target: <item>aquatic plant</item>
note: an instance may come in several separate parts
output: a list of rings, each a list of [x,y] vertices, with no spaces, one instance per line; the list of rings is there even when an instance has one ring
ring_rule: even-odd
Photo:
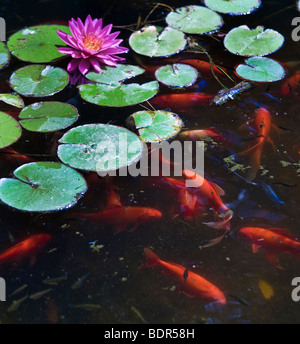
[[[84,24],[79,17],[77,21],[73,18],[69,21],[69,25],[72,35],[67,34],[60,30],[56,31],[61,40],[70,46],[57,48],[60,53],[71,55],[72,59],[68,65],[67,70],[70,72],[78,69],[84,75],[88,73],[91,65],[96,72],[100,72],[102,65],[117,66],[118,61],[123,61],[126,59],[116,55],[119,54],[128,52],[128,49],[120,46],[122,39],[116,39],[120,32],[119,31],[112,33],[111,32],[113,26],[112,23],[102,28],[102,19],[92,19],[90,15],[88,15]]]

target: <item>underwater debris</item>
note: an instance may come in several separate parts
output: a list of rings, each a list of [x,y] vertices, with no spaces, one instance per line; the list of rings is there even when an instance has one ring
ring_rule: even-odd
[[[238,95],[252,88],[252,84],[246,81],[242,81],[233,87],[229,89],[223,89],[218,92],[216,96],[212,99],[211,103],[213,103],[217,105],[222,105],[228,101],[230,100],[234,100]]]

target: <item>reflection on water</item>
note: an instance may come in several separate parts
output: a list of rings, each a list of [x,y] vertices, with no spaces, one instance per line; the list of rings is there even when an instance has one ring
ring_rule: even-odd
[[[74,212],[94,212],[104,207],[106,200],[103,184],[99,181],[73,209],[55,214],[25,214],[1,205],[0,210],[1,231],[0,236],[0,251],[30,236],[42,232],[51,234],[53,239],[46,248],[38,254],[35,262],[23,261],[20,265],[0,266],[0,276],[5,278],[7,285],[7,301],[0,303],[1,323],[97,323],[114,324],[159,323],[163,324],[238,323],[299,323],[300,319],[297,303],[291,299],[291,280],[299,275],[300,260],[282,253],[280,261],[284,269],[277,269],[267,260],[263,248],[253,255],[251,243],[238,236],[238,231],[242,226],[288,228],[296,237],[299,233],[299,173],[297,169],[300,125],[298,115],[299,105],[295,99],[280,94],[281,81],[273,84],[259,84],[235,100],[220,106],[196,107],[180,114],[188,130],[215,127],[226,139],[225,144],[210,145],[206,151],[205,170],[207,178],[225,190],[224,203],[234,211],[229,234],[217,245],[201,249],[202,245],[219,235],[219,231],[198,223],[183,221],[173,216],[178,210],[177,196],[171,188],[155,185],[145,177],[116,177],[113,182],[123,204],[155,208],[162,212],[163,217],[155,222],[143,223],[134,231],[114,235],[111,227],[101,222],[92,223],[85,219],[67,219]],[[2,16],[7,20],[8,33],[30,25],[56,20],[67,21],[71,16],[84,18],[90,13],[96,17],[104,16],[106,22],[120,26],[135,23],[140,13],[145,16],[152,8],[147,1],[72,1],[60,8],[58,1],[27,1],[18,3],[6,0],[1,5]],[[265,0],[261,9],[251,15],[240,18],[226,17],[222,33],[241,24],[252,26],[260,25],[277,30],[286,37],[285,46],[271,57],[285,64],[288,78],[298,70],[299,44],[291,40],[291,19],[299,15],[296,9],[290,9],[273,16],[269,15],[295,2],[270,1]],[[264,145],[257,177],[251,183],[246,181],[241,171],[232,172],[222,159],[249,147],[249,132],[241,130],[241,126],[251,119],[258,106],[267,107],[278,130],[271,134],[275,149],[269,144]],[[161,259],[182,265],[204,277],[219,287],[227,297],[227,304],[223,306],[188,297],[168,275],[161,272],[159,268],[138,269],[144,262],[144,247],[151,247]],[[75,102],[81,116],[77,124],[101,122],[125,126],[126,117],[142,108],[138,106],[119,109],[102,108],[85,103],[79,98],[75,87],[69,87],[55,98],[59,100]],[[55,151],[53,134],[24,134],[20,141],[13,146],[18,152],[36,154]],[[203,38],[214,61],[226,68],[238,83],[232,69],[243,60],[226,52],[218,40]],[[206,77],[200,85],[202,92],[216,94],[221,88],[214,78]],[[19,163],[1,159],[1,177],[9,176]],[[1,71],[1,84],[23,63],[13,60],[9,68]],[[149,19],[164,18],[167,12],[166,7],[155,11]],[[272,287],[273,295],[268,298],[262,291],[262,285]],[[220,78],[230,88],[234,84],[225,75]],[[182,1],[167,1],[173,7],[183,6]],[[124,29],[121,34],[126,41],[132,31]],[[136,64],[134,54],[128,54],[128,62]],[[203,221],[211,220],[209,213]],[[8,109],[0,104],[2,112]],[[9,92],[4,86],[1,92]],[[51,160],[57,160],[55,153]]]

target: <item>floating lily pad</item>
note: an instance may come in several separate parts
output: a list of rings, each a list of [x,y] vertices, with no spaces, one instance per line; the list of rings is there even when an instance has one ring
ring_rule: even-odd
[[[6,45],[2,42],[0,42],[0,70],[7,66],[9,62],[10,58],[10,54],[8,49]]]
[[[0,112],[0,148],[6,147],[17,141],[20,138],[21,134],[21,128],[17,121],[12,117],[4,112]]]
[[[20,112],[19,117],[19,122],[22,127],[30,131],[39,132],[50,132],[63,129],[68,127],[72,125],[78,118],[78,113],[77,108],[72,105],[60,102],[52,101],[47,102],[40,102],[32,104],[26,107]]]
[[[244,79],[252,81],[261,82],[274,82],[283,79],[285,75],[285,71],[281,64],[276,61],[269,58],[263,57],[251,57],[244,62],[247,64],[240,64],[236,69],[237,75]]]
[[[252,30],[246,25],[242,25],[229,31],[224,40],[224,44],[227,50],[229,50],[231,53],[243,56],[263,56],[268,55],[276,51],[282,46],[284,42],[284,38],[281,34],[276,31],[269,29],[264,30],[263,26],[259,26]]]
[[[4,178],[0,179],[0,200],[4,203],[12,207],[23,211],[38,212],[47,212],[60,210],[69,208],[77,203],[77,202],[87,190],[87,185],[85,179],[75,170],[60,163],[48,162],[36,162],[27,164],[21,166],[14,171],[14,178]]]
[[[85,100],[89,102],[97,105],[115,107],[121,107],[133,105],[143,102],[153,97],[158,91],[159,85],[157,81],[152,81],[140,85],[135,83],[124,85],[118,85],[120,86],[113,85],[109,85],[97,83],[98,84],[92,84],[80,85],[79,90],[81,97]]]
[[[23,99],[17,94],[1,93],[0,96],[0,101],[6,102],[5,103],[18,108],[24,108],[25,106]]]
[[[222,13],[224,13],[232,15],[242,15],[249,14],[256,9],[261,5],[261,0],[204,0],[205,5],[212,10]]]
[[[137,161],[141,156],[143,149],[143,144],[136,134],[122,127],[105,124],[88,124],[76,127],[69,130],[59,141],[60,144],[57,152],[59,159],[66,164],[72,167],[83,170],[88,171],[104,172],[116,170],[122,167],[128,166]]]
[[[47,63],[66,55],[59,53],[57,47],[66,45],[59,37],[57,34],[57,29],[69,34],[71,33],[69,27],[61,25],[42,25],[40,26],[34,26],[23,29],[10,36],[7,43],[9,49],[14,56],[23,61],[35,63]]]
[[[181,129],[183,123],[177,114],[171,112],[160,110],[155,111],[140,111],[133,114],[126,120],[130,125],[133,120],[134,124],[139,133],[140,139],[145,142],[159,142],[170,138],[176,135]]]
[[[169,27],[163,28],[155,26],[149,26],[143,28],[140,30],[135,32],[130,36],[129,40],[129,44],[133,50],[139,54],[151,57],[164,57],[176,54],[177,53],[184,49],[187,43],[184,33],[173,28]]]
[[[110,85],[119,85],[120,83],[121,82],[139,75],[144,73],[146,71],[145,70],[138,66],[121,64],[119,64],[115,67],[106,67],[102,69],[99,73],[91,72],[87,74],[86,73],[86,78],[92,81],[99,83]]]
[[[193,67],[187,64],[183,64],[177,63],[179,64],[166,65],[161,67],[156,70],[155,75],[156,79],[160,82],[168,86],[173,87],[186,87],[190,86],[195,82],[199,75],[198,70]]]
[[[183,32],[191,34],[202,34],[216,31],[222,27],[224,22],[221,16],[212,10],[202,6],[190,5],[192,6],[187,6],[176,9],[174,12],[171,12],[167,15],[166,20],[167,24],[172,27]]]
[[[60,91],[67,85],[69,80],[68,73],[64,70],[60,68],[47,65],[29,65],[19,69],[12,74],[9,81],[11,86],[15,91],[24,96],[31,97],[43,97],[50,96]]]

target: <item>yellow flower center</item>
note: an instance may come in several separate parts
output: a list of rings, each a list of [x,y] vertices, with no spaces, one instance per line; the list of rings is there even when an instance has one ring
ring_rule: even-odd
[[[101,47],[103,43],[103,40],[101,40],[94,34],[96,33],[89,33],[88,35],[84,37],[83,42],[84,46],[88,49],[94,51],[98,51]]]

